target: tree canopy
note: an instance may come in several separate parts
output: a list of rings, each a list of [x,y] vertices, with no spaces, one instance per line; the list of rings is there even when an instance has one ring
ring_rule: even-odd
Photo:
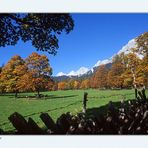
[[[52,68],[50,66],[48,58],[44,55],[40,55],[34,52],[25,60],[28,69],[27,73],[22,76],[19,83],[21,89],[27,91],[29,90],[36,91],[38,94],[38,98],[40,94],[39,93],[41,90],[45,90],[48,89],[48,85],[50,84],[51,80],[50,75],[51,77],[52,72]]]
[[[20,56],[16,55],[17,56],[12,57],[8,62],[2,69],[2,71],[0,75],[0,89],[2,93],[5,89],[6,92],[15,92],[16,94],[16,98],[17,96],[17,94],[19,90],[18,83],[19,82],[21,77],[27,72],[27,68],[25,64],[25,62]]]
[[[57,53],[58,45],[58,35],[64,32],[68,33],[72,30],[74,26],[74,22],[70,14],[63,13],[58,14],[54,14],[42,13],[43,14],[35,13],[15,13],[7,14],[9,13],[5,14],[0,14],[0,47],[4,47],[8,45],[16,45],[19,40],[21,40],[24,42],[31,41],[32,45],[38,50],[47,52],[54,55]]]
[[[17,97],[17,93],[22,92],[31,91],[39,93],[36,95],[40,97],[40,91],[50,90],[54,84],[52,78],[51,80],[52,69],[49,63],[49,62],[48,58],[44,55],[40,55],[34,52],[32,54],[28,56],[25,60],[20,57],[21,56],[16,55],[11,58],[6,65],[3,66],[0,73],[0,91],[1,93],[8,92],[13,92],[15,93],[15,97]]]
[[[148,57],[148,32],[146,32],[144,33],[138,37],[137,38],[136,40],[138,44],[138,48],[137,48],[140,53],[145,54],[143,55]]]

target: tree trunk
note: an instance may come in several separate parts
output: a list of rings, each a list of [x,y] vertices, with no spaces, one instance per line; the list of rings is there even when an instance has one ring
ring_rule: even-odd
[[[18,92],[16,90],[15,94],[15,98],[19,97],[18,96]]]
[[[37,98],[40,98],[40,91],[38,89],[37,94]]]

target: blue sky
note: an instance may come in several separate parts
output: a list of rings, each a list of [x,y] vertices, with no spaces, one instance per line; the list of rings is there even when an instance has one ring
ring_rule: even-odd
[[[60,72],[68,73],[73,70],[76,71],[82,66],[89,68],[96,64],[97,61],[109,58],[115,53],[119,51],[129,40],[134,38],[147,31],[148,31],[148,14],[121,14],[115,13],[117,14],[113,14],[105,13],[107,14],[95,13],[97,14],[91,13],[84,13],[80,14],[79,13],[75,14],[72,14],[75,24],[74,30],[70,34],[66,35],[64,32],[59,38],[59,47],[58,52],[56,56],[50,55],[45,52],[38,52],[39,53],[47,55],[50,61],[50,64],[53,69],[53,76]],[[21,41],[15,46],[6,46],[5,48],[1,47],[0,50],[0,65],[5,63],[13,56],[17,54],[24,58],[25,58],[33,52],[36,52],[35,48],[31,46],[30,42],[26,43],[22,43]]]

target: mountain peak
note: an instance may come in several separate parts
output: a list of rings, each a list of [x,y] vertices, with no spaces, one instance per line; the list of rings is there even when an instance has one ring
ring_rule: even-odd
[[[80,76],[88,72],[89,70],[89,69],[85,67],[81,67],[76,71],[72,71],[66,75],[70,76]]]
[[[60,72],[55,76],[62,76],[67,75],[65,73],[61,72]]]
[[[111,57],[110,59],[106,59],[101,61],[100,59],[93,67],[98,67],[98,66],[107,64],[112,62],[112,61]]]
[[[59,76],[65,76],[63,75],[68,76],[80,76],[88,72],[90,70],[88,68],[84,67],[80,67],[77,71],[73,71],[73,70],[67,74],[62,72],[60,72],[56,75]]]
[[[128,43],[121,48],[118,52],[108,59],[102,60],[98,60],[96,64],[90,69],[89,69],[85,67],[80,67],[77,71],[73,71],[73,70],[67,74],[66,74],[62,72],[58,73],[57,76],[76,76],[80,77],[82,75],[86,74],[90,71],[93,72],[94,68],[104,64],[105,65],[113,62],[112,61],[112,60],[115,55],[118,55],[123,52],[126,54],[130,53],[130,51],[132,48],[136,48],[137,46],[136,39],[131,39]],[[141,55],[137,55],[140,57],[141,57]]]
[[[136,48],[137,46],[136,40],[135,39],[131,39],[133,40],[130,40],[127,44],[123,46],[121,50],[118,50],[120,51],[116,54],[119,54],[123,52],[126,54],[128,54],[132,48]]]

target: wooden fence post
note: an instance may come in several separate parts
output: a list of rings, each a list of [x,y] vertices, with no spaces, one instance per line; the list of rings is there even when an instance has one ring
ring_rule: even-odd
[[[138,96],[137,94],[138,94],[137,88],[135,88],[135,98],[139,97]]]
[[[0,130],[0,134],[4,134],[4,132],[1,128]]]
[[[49,113],[42,113],[40,116],[41,119],[49,130],[54,133],[57,131],[57,127],[55,123],[52,118],[47,114]]]
[[[87,113],[86,112],[87,100],[88,102],[87,97],[88,93],[86,92],[84,92],[83,103],[83,113]]]
[[[16,112],[14,113],[12,115],[11,114],[9,118],[8,116],[8,118],[13,125],[16,129],[18,134],[28,134],[30,130],[30,127],[29,127],[27,122],[24,117],[20,114]]]
[[[28,121],[28,125],[30,128],[30,130],[28,134],[45,134],[45,132],[37,125],[33,119],[29,117]]]

